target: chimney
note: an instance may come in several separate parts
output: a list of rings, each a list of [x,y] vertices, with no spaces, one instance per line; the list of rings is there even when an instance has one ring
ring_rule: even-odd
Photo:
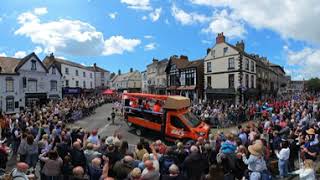
[[[222,43],[225,42],[225,35],[224,37],[223,32],[220,33],[219,32],[216,38],[216,44]]]
[[[133,72],[133,68],[130,68],[130,72],[132,73]]]
[[[93,66],[94,66],[95,69],[97,66],[95,62]]]
[[[118,75],[121,75],[121,70],[119,69],[118,71]]]
[[[207,48],[207,55],[210,53],[211,49],[209,48]]]
[[[54,59],[54,54],[52,53],[51,52],[49,58],[52,59]]]
[[[182,55],[180,55],[180,59],[183,59],[188,60],[188,56]]]
[[[153,58],[152,62],[153,60],[153,63],[156,63],[160,60]]]
[[[239,43],[237,40],[236,46],[239,50],[244,51],[245,49],[245,45],[242,39]]]

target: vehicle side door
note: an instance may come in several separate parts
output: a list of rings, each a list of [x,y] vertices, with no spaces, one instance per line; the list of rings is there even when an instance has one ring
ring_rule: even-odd
[[[171,137],[180,139],[184,137],[187,132],[189,131],[188,127],[184,124],[179,116],[175,114],[169,114],[168,117],[167,125],[166,130],[168,136],[172,136]]]

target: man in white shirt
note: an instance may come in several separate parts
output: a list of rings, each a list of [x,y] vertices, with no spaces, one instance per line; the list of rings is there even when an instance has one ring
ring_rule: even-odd
[[[288,141],[284,140],[283,140],[281,144],[281,148],[280,152],[277,151],[275,152],[278,159],[278,165],[280,177],[283,178],[287,176],[288,176],[288,162],[290,154],[290,150],[288,146],[289,146]]]

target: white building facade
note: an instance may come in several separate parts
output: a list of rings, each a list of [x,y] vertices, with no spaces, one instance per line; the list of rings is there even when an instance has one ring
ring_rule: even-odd
[[[0,76],[0,84],[1,82],[0,90],[1,94],[0,98],[1,102],[0,104],[2,112],[10,113],[14,113],[18,112],[26,107],[29,107],[33,105],[38,105],[46,103],[50,99],[58,99],[62,97],[61,93],[61,73],[52,74],[52,67],[48,70],[45,65],[41,62],[35,53],[32,53],[27,56],[21,59],[2,57],[0,60],[1,61],[0,65],[1,69]]]
[[[219,33],[216,39],[216,44],[210,49],[208,49],[207,55],[204,60],[205,87],[206,95],[206,100],[213,100],[226,99],[231,103],[240,103],[248,99],[250,94],[254,94],[256,86],[256,60],[244,51],[244,45],[243,41],[239,42],[234,46],[230,44],[225,42],[225,37],[223,33]]]
[[[48,67],[54,64],[62,74],[62,81],[63,95],[75,95],[77,96],[83,93],[88,92],[93,92],[96,86],[95,83],[95,72],[89,67],[84,66],[80,64],[76,63],[66,60],[54,57],[53,53],[49,56],[45,57],[44,62],[44,64]]]

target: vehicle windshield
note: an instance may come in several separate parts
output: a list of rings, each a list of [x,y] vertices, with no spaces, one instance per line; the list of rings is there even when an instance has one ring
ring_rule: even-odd
[[[189,112],[187,112],[181,116],[185,119],[185,120],[188,125],[188,126],[193,127],[197,127],[201,122],[194,114],[188,111]]]

